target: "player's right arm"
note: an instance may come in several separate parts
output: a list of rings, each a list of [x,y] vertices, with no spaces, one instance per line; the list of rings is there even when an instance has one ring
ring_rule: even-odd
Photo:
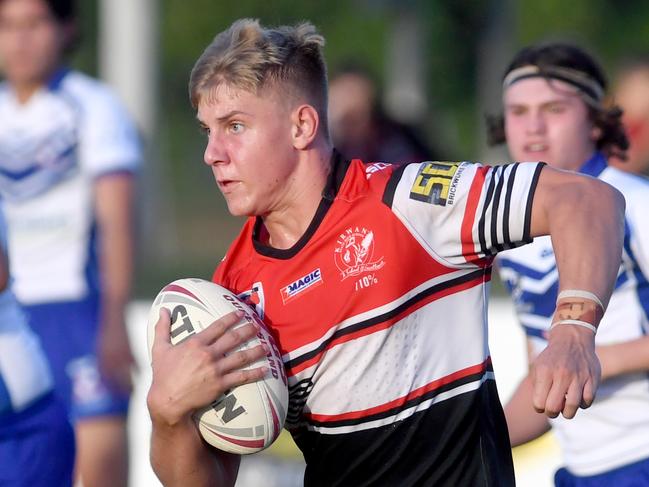
[[[538,413],[535,409],[532,401],[533,389],[531,377],[528,373],[519,384],[504,408],[511,446],[515,447],[533,440],[541,436],[550,429],[550,424],[546,416]],[[530,338],[527,338],[527,345],[528,363],[531,364],[535,356],[534,347]]]
[[[537,412],[534,408],[532,401],[533,387],[531,377],[529,373],[519,384],[509,401],[504,408],[509,434],[511,446],[515,447],[533,440],[541,436],[550,429],[550,424],[546,416]]]
[[[233,387],[261,379],[266,371],[262,368],[247,370],[241,369],[265,355],[266,351],[260,346],[243,351],[228,353],[250,339],[257,333],[253,325],[245,325],[235,329],[231,329],[241,318],[241,313],[231,313],[218,320],[208,328],[175,346],[170,345],[170,315],[164,308],[156,325],[152,356],[153,381],[147,397],[147,403],[152,421],[151,463],[156,474],[165,486],[233,486],[238,472],[239,457],[212,448],[203,441],[192,417],[193,412],[211,402]]]

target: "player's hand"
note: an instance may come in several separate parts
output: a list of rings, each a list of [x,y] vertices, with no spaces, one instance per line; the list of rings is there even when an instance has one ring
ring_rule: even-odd
[[[578,408],[586,408],[591,405],[600,381],[601,370],[599,362],[595,352],[594,335],[591,331],[577,326],[565,325],[557,325],[548,333],[548,346],[537,358],[532,365],[531,373],[533,384],[533,405],[537,411],[553,418],[560,414],[569,419],[574,417]]]
[[[196,410],[209,404],[233,387],[262,379],[267,372],[265,367],[242,370],[268,353],[263,346],[257,346],[247,350],[232,352],[239,346],[250,340],[258,332],[254,325],[248,324],[235,328],[243,316],[241,312],[233,312],[215,321],[212,325],[175,346],[171,345],[170,334],[171,323],[168,310],[162,307],[159,319],[155,326],[155,335],[152,350],[152,364],[153,378],[147,401],[151,417],[172,425],[185,419]]]
[[[132,374],[135,367],[135,362],[131,350],[123,316],[111,322],[103,322],[100,328],[98,347],[98,363],[101,374],[106,379],[110,386],[123,393],[129,393],[132,389]]]

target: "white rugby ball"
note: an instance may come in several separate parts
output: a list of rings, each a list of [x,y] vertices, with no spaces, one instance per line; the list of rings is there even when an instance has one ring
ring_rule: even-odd
[[[258,335],[241,346],[236,350],[244,350],[265,343],[271,351],[266,356],[246,368],[254,368],[266,365],[269,371],[266,377],[260,381],[235,387],[193,415],[202,436],[209,444],[221,450],[238,454],[250,454],[267,448],[279,435],[283,427],[288,407],[288,392],[286,376],[281,357],[273,338],[256,313],[228,289],[206,280],[193,278],[178,279],[164,287],[156,297],[151,308],[148,321],[148,345],[150,358],[155,325],[158,320],[161,306],[167,308],[171,316],[171,343],[176,345],[208,327],[217,319],[233,311],[242,310],[245,314],[238,326],[253,323],[258,329]]]

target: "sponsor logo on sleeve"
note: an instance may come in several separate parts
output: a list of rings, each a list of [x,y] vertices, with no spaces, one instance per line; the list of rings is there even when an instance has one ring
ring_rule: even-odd
[[[323,283],[322,273],[319,267],[280,289],[283,302],[285,304],[294,299],[300,294],[309,289],[311,289]]]
[[[419,201],[441,206],[452,205],[454,200],[459,176],[463,170],[458,162],[429,162],[422,165],[412,186],[410,192],[410,198]]]
[[[369,180],[371,176],[378,172],[383,170],[391,166],[391,164],[379,162],[375,163],[373,163],[368,165],[366,168],[366,178]]]

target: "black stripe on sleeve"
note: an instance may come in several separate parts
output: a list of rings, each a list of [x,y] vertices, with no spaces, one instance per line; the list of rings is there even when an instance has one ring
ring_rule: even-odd
[[[508,249],[513,247],[510,235],[510,224],[509,220],[511,201],[516,172],[519,166],[519,163],[514,163],[507,166],[511,168],[507,183],[507,187],[504,204],[505,203],[503,214],[503,238],[504,248]]]
[[[404,164],[395,169],[391,175],[389,180],[384,191],[382,201],[390,208],[392,208],[393,201],[395,192],[398,185],[401,180],[403,173],[408,166],[408,164]]]
[[[523,236],[523,242],[530,243],[533,239],[531,236],[531,216],[534,196],[542,168],[547,164],[542,162],[537,165],[530,186],[527,203],[525,216]]]
[[[494,192],[495,178],[494,172],[496,168],[492,167],[490,171],[490,180],[489,184],[483,205],[482,213],[478,225],[478,233],[480,245],[480,251],[483,255],[488,256],[492,255],[492,253],[489,249],[486,243],[485,224],[486,226],[486,214],[491,204],[491,200]]]
[[[498,239],[498,212],[500,205],[503,188],[505,180],[506,166],[499,166],[497,170],[499,177],[495,192],[491,223],[491,246],[498,252],[499,252],[505,249]]]

